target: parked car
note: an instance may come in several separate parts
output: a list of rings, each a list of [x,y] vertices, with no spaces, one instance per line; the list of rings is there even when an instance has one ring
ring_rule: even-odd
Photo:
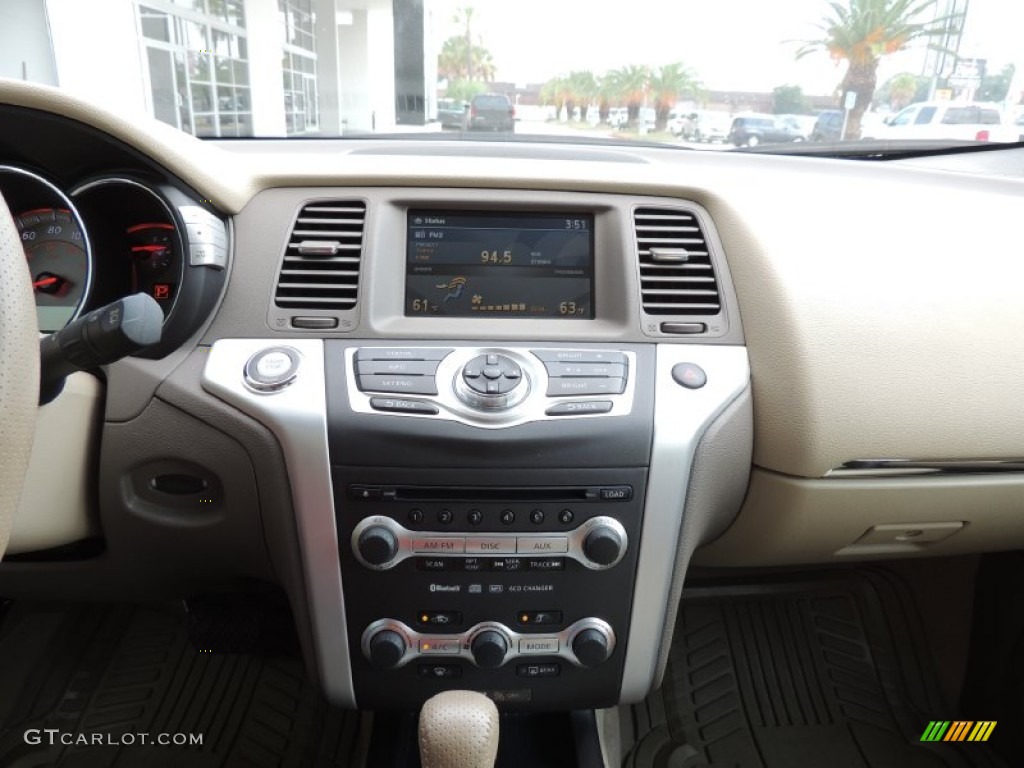
[[[686,139],[692,138],[694,131],[697,118],[697,113],[690,110],[671,110],[668,115],[666,127],[672,135]]]
[[[816,120],[809,139],[816,142],[836,142],[842,140],[843,117],[845,116],[841,110],[825,110],[819,114]]]
[[[473,130],[514,131],[515,119],[515,109],[509,97],[505,94],[493,93],[483,93],[474,97],[471,102],[469,128]]]
[[[817,120],[813,116],[792,114],[777,115],[777,119],[799,138],[799,140],[805,141],[809,140],[812,134]]]
[[[764,114],[740,115],[733,120],[728,139],[735,147],[743,146],[752,147],[765,143],[784,143],[802,140],[792,129],[773,115]]]
[[[624,107],[615,107],[609,109],[607,121],[610,126],[614,128],[623,128],[628,122],[629,117],[628,112],[628,108]]]
[[[437,116],[442,128],[451,128],[461,130],[468,130],[470,119],[470,104],[464,101],[446,98],[438,100],[438,107]]]
[[[729,135],[732,123],[730,116],[722,112],[706,111],[695,112],[691,137],[693,141],[710,143],[715,142],[725,142]]]
[[[1019,128],[1011,124],[998,103],[933,101],[912,104],[881,123],[873,126],[863,125],[861,137],[867,139],[952,139],[957,140],[1007,142],[1017,141],[1020,133]]]

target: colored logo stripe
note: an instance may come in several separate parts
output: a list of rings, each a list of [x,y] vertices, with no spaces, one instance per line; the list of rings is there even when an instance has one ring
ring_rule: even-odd
[[[962,741],[966,736],[970,728],[974,725],[973,721],[954,721],[952,724],[943,741]]]
[[[941,740],[946,731],[950,725],[949,721],[930,721],[920,739],[921,741],[928,742],[937,741]]]
[[[961,742],[966,741],[983,742],[988,740],[995,728],[997,721],[930,721],[919,739],[923,742]]]
[[[996,725],[996,721],[979,721],[971,732],[967,739],[969,741],[987,741],[991,735]]]

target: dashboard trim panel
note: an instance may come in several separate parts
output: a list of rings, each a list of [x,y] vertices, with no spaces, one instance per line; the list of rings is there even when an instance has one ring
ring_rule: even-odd
[[[654,435],[640,542],[640,554],[634,586],[634,597],[620,698],[621,703],[641,701],[653,685],[661,644],[670,638],[672,627],[665,627],[666,607],[669,599],[684,515],[701,513],[685,507],[692,465],[697,448],[707,428],[749,384],[750,370],[746,348],[703,345],[680,345],[658,344],[655,391]],[[672,378],[672,368],[679,363],[694,363],[708,372],[706,386],[693,390],[682,387]]]
[[[206,390],[270,427],[280,441],[289,477],[302,556],[306,595],[309,603],[317,665],[325,693],[330,701],[340,706],[352,708],[356,706],[347,641],[347,629],[327,437],[327,416],[323,341],[307,339],[278,340],[256,339],[224,339],[213,344],[201,381]],[[302,357],[295,380],[289,387],[272,394],[251,392],[244,384],[243,374],[246,363],[254,354],[269,347],[290,346]]]

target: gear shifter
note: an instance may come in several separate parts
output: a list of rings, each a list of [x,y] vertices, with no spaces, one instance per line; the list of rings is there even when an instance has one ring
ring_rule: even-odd
[[[493,768],[497,753],[499,737],[499,714],[493,702],[481,693],[457,690],[439,693],[428,700],[421,710],[418,729],[420,758],[423,768]]]

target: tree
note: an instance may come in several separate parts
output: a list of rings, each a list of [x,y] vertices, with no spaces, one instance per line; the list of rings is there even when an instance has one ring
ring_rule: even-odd
[[[846,0],[842,2],[830,2],[830,13],[823,18],[819,27],[824,35],[817,39],[805,41],[797,53],[797,59],[823,50],[838,62],[846,62],[847,66],[841,85],[842,91],[856,93],[856,102],[849,116],[845,138],[859,138],[862,116],[872,101],[877,84],[877,70],[882,57],[905,49],[913,42],[923,40],[930,41],[947,35],[952,25],[959,25],[962,21],[962,14],[935,16],[937,0]],[[929,47],[937,47],[933,42]]]
[[[489,82],[494,80],[495,68],[491,54],[487,49],[479,45],[472,45],[468,47],[465,38],[461,35],[448,38],[443,44],[438,57],[438,75],[449,80],[459,80],[483,82]]]
[[[882,106],[893,111],[899,111],[910,104],[927,99],[932,78],[905,72],[893,76],[876,90],[873,102],[875,106]]]
[[[976,100],[981,101],[1002,102],[1006,100],[1015,75],[1015,65],[1011,63],[1004,66],[998,74],[984,77],[979,88],[976,93]]]
[[[655,72],[651,73],[648,84],[648,93],[654,100],[658,128],[664,128],[670,111],[683,96],[689,95],[696,99],[703,86],[695,72],[680,62],[663,66]]]
[[[466,102],[472,101],[473,97],[487,90],[487,86],[481,82],[464,80],[450,80],[445,91],[445,96],[459,101]]]
[[[810,105],[800,85],[782,85],[773,89],[773,105],[772,109],[774,114],[811,114]]]
[[[607,95],[610,101],[625,105],[629,110],[630,122],[638,118],[640,108],[646,103],[651,76],[651,72],[648,67],[637,65],[628,65],[622,68],[610,71],[602,80],[602,89]]]
[[[470,82],[490,82],[494,80],[496,72],[491,53],[483,45],[478,36],[475,43],[472,33],[472,22],[475,10],[471,7],[458,8],[452,22],[464,27],[465,31],[444,41],[438,57],[438,75],[449,80],[462,80]]]

